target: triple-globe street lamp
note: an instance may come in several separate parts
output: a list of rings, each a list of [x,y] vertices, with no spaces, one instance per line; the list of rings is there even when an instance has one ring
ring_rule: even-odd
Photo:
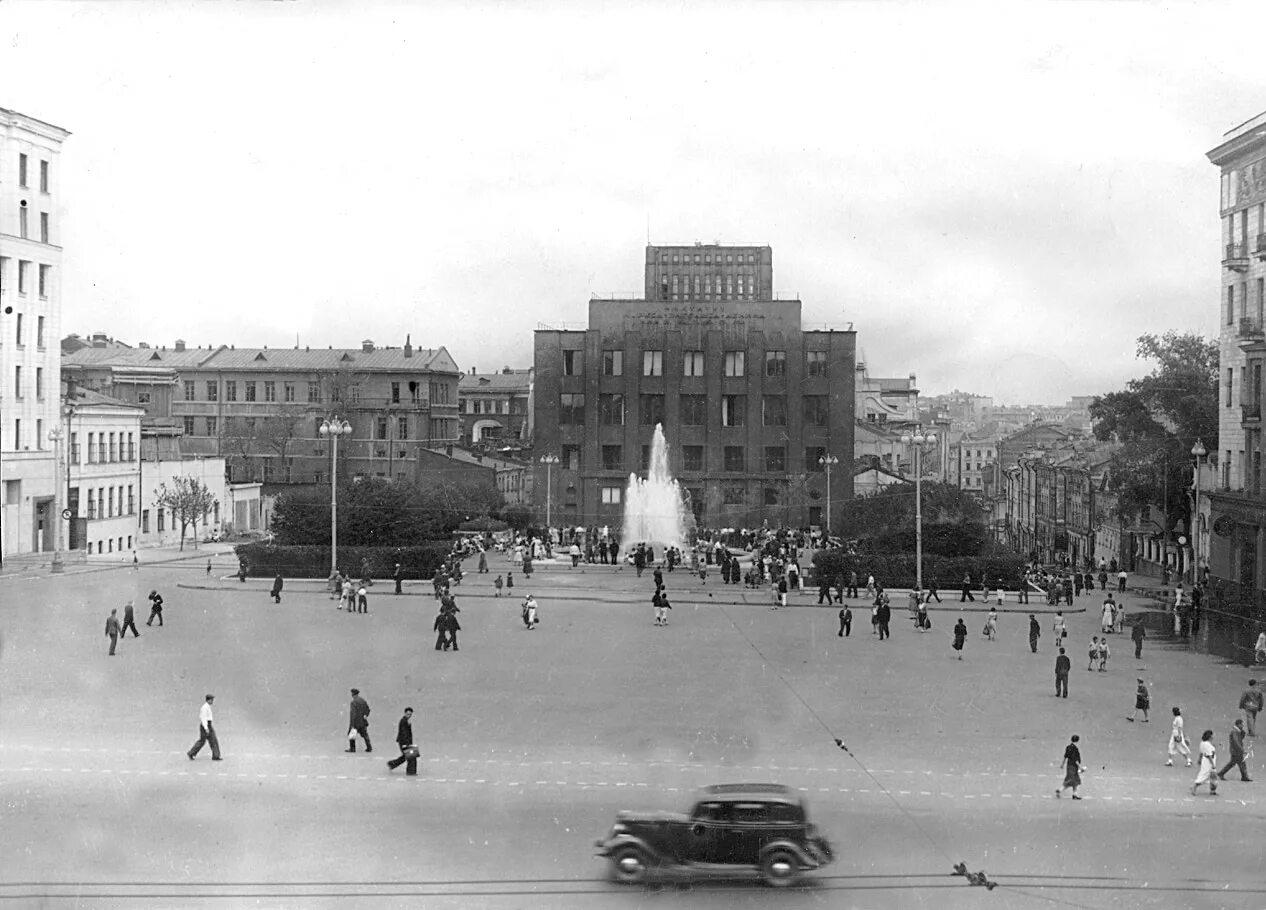
[[[62,514],[64,508],[62,499],[63,493],[61,475],[61,443],[64,433],[59,425],[49,431],[48,438],[53,443],[54,481],[54,488],[55,492],[52,518],[56,525],[55,549],[50,568],[51,573],[57,574],[64,572],[63,549],[63,523],[65,519]]]
[[[546,466],[547,473],[546,492],[546,529],[552,541],[552,467],[560,462],[559,456],[552,454],[547,454],[540,457],[539,461]]]
[[[348,421],[336,417],[324,419],[319,429],[320,435],[324,437],[328,436],[332,442],[331,461],[331,573],[332,577],[337,571],[337,462],[338,440],[340,436],[352,434],[352,427]]]
[[[1200,558],[1200,471],[1202,462],[1208,452],[1199,437],[1191,449],[1191,454],[1195,460],[1194,477],[1194,514],[1192,519],[1190,531],[1192,539],[1193,560],[1192,575],[1192,581],[1193,587],[1199,580]]]
[[[835,455],[825,454],[817,460],[824,467],[826,476],[826,539],[830,537],[832,528],[831,511],[832,490],[830,477],[832,465],[838,464],[839,460]]]
[[[924,433],[921,426],[916,426],[913,432],[904,433],[900,438],[904,445],[913,445],[913,468],[915,476],[916,494],[916,590],[920,599],[922,595],[922,538],[923,534],[921,508],[921,479],[923,471],[922,458],[922,446],[926,443],[936,444],[937,438],[934,433]]]

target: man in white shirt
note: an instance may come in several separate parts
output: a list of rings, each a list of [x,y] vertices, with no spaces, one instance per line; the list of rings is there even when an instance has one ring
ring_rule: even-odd
[[[213,761],[221,761],[221,756],[218,741],[213,725],[212,703],[216,697],[212,694],[206,694],[205,701],[200,710],[199,729],[199,739],[187,754],[189,759],[193,760],[204,744],[209,743],[211,748]]]

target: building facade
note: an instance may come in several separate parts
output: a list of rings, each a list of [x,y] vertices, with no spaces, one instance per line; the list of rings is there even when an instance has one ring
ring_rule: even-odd
[[[65,507],[70,514],[64,547],[70,551],[82,550],[87,556],[128,555],[137,547],[138,510],[143,494],[141,485],[140,450],[142,408],[80,388],[71,388],[65,398]]]
[[[521,450],[531,448],[533,425],[533,393],[534,373],[532,369],[514,370],[507,366],[497,373],[479,374],[473,369],[461,376],[458,387],[461,442],[468,447]]]
[[[535,501],[542,516],[548,495],[555,525],[620,526],[629,474],[647,472],[654,428],[661,423],[670,449],[670,468],[684,490],[700,527],[824,526],[828,496],[838,515],[852,495],[856,334],[851,330],[803,331],[799,300],[743,299],[673,300],[666,300],[590,300],[587,330],[538,330],[535,337],[536,455],[556,455],[560,462],[549,471],[537,464]],[[717,260],[730,254],[730,247],[648,247],[648,256],[675,251]],[[828,455],[839,460],[828,489],[822,459]]]
[[[646,246],[645,301],[682,301],[774,300],[772,269],[772,249],[768,246],[728,246],[696,243],[688,246]]]
[[[60,427],[59,341],[61,328],[61,244],[60,153],[69,131],[24,114],[0,108],[0,328],[0,547],[0,556],[54,551],[59,508],[55,492],[54,441],[48,437]]]

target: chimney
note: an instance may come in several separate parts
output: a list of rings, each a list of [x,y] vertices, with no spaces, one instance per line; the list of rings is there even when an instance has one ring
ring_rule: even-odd
[[[182,339],[176,339],[174,349],[178,352],[182,352],[186,350],[186,342]]]
[[[366,340],[362,341],[362,353],[370,353],[374,351],[374,345],[372,340]]]
[[[93,348],[103,348],[107,346],[108,337],[106,333],[102,332],[94,332],[91,337],[91,343]]]
[[[413,350],[411,344],[411,335],[406,335],[406,342],[403,349],[403,354],[405,358],[411,358],[413,355]]]

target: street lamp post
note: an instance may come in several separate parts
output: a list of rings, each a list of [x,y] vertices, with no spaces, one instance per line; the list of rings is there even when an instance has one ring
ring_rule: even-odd
[[[826,476],[826,533],[825,537],[829,539],[832,530],[831,511],[832,492],[831,487],[831,467],[839,462],[838,457],[828,454],[818,458],[819,464],[824,465]]]
[[[352,427],[347,421],[337,417],[323,420],[319,430],[321,436],[328,436],[332,441],[331,462],[331,576],[338,572],[337,559],[337,458],[338,440],[340,436],[352,434]]]
[[[922,528],[921,505],[922,447],[924,443],[936,443],[937,439],[936,435],[932,433],[924,434],[921,426],[916,426],[914,433],[906,433],[901,436],[902,444],[913,445],[913,467],[915,475],[916,493],[916,590],[922,597]]]
[[[552,540],[552,467],[560,461],[559,456],[552,454],[547,454],[540,457],[539,461],[546,466],[547,473],[546,494],[546,529]]]
[[[64,434],[61,426],[57,426],[48,432],[48,439],[53,443],[54,465],[54,513],[52,517],[56,525],[55,549],[50,569],[51,573],[58,574],[64,572],[63,549],[63,508],[61,477],[61,441]]]
[[[1199,581],[1200,553],[1200,472],[1202,460],[1208,453],[1199,437],[1191,449],[1191,454],[1195,460],[1194,479],[1194,491],[1195,495],[1194,510],[1190,531],[1192,538],[1193,559],[1192,574],[1192,587]]]

